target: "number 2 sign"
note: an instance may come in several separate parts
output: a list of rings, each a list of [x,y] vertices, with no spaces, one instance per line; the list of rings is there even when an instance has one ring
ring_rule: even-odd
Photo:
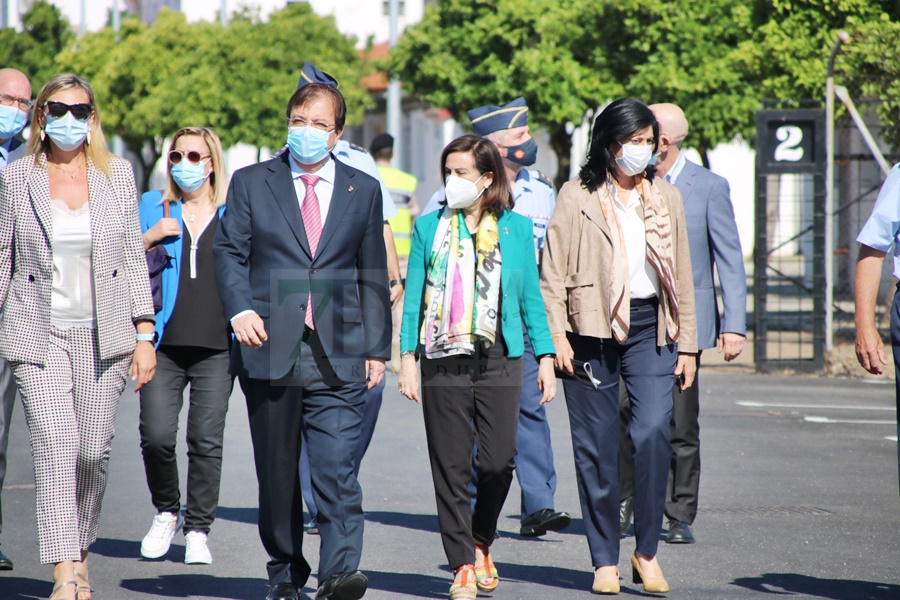
[[[808,172],[817,168],[818,163],[824,160],[823,150],[824,134],[824,111],[819,109],[811,110],[766,110],[757,112],[758,162],[762,163],[765,171],[786,173],[791,172]]]

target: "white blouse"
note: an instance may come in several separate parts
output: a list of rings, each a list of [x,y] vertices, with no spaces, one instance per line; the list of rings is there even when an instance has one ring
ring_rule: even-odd
[[[646,235],[646,229],[644,221],[638,210],[641,200],[637,190],[633,189],[630,194],[626,207],[622,205],[616,193],[614,204],[625,238],[625,244],[630,276],[630,298],[647,299],[659,296],[659,282],[657,273],[647,260]]]
[[[96,327],[92,268],[91,259],[91,235],[89,202],[73,212],[62,200],[51,200],[53,224],[52,246],[53,256],[53,282],[51,298],[51,323],[58,327]]]

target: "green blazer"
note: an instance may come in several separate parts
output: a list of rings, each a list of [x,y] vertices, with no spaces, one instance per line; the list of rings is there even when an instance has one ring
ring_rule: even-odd
[[[500,237],[502,312],[502,333],[508,349],[508,356],[512,358],[522,356],[524,349],[524,339],[522,333],[523,319],[536,356],[556,353],[548,329],[543,299],[541,293],[533,240],[533,225],[530,219],[506,210],[498,220]],[[401,333],[401,351],[414,351],[424,354],[424,348],[419,342],[419,334],[424,316],[424,299],[425,277],[436,230],[442,210],[438,210],[416,219],[408,265]]]

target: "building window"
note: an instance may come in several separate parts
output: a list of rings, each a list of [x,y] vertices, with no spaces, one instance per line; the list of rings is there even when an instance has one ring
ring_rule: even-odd
[[[398,17],[405,17],[405,0],[398,0]],[[390,0],[383,0],[383,16],[390,16]]]

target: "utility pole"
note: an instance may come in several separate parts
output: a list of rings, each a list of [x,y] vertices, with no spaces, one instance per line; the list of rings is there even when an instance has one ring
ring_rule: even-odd
[[[391,73],[387,96],[387,130],[394,139],[394,157],[392,161],[393,166],[402,169],[402,156],[403,149],[401,132],[402,128],[401,105],[401,96],[400,81]],[[389,47],[393,48],[396,44],[398,39],[399,19],[399,0],[389,0],[389,19],[390,23],[389,36]]]
[[[81,37],[85,35],[87,31],[86,24],[87,17],[86,0],[81,0],[81,14],[80,33]]]
[[[119,0],[113,0],[112,7],[112,26],[117,43],[120,39],[121,29],[121,13],[119,4]],[[125,149],[122,138],[118,135],[114,135],[112,141],[112,147],[113,154],[120,157],[124,157]],[[84,6],[84,2],[83,0],[82,6]]]
[[[835,59],[843,43],[849,40],[849,36],[846,32],[840,31],[831,51],[827,65],[826,92],[826,133],[825,217],[825,246],[824,250],[825,260],[825,353],[831,353],[833,346],[834,261],[834,153],[835,149],[834,134],[835,91],[834,76],[834,67]]]
[[[226,0],[221,0],[220,15],[220,23],[223,28],[227,26],[228,22],[227,11],[227,4]]]

